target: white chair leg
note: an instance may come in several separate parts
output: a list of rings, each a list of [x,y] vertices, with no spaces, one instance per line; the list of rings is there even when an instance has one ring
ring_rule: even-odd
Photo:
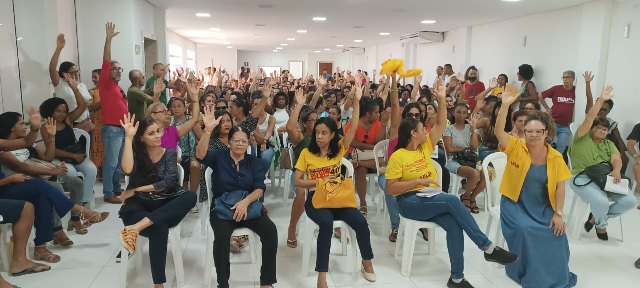
[[[283,182],[284,180],[283,202],[284,206],[287,206],[288,204],[288,199],[292,189],[290,182],[291,183],[290,179],[292,171],[289,169],[287,169],[285,173],[284,179]]]
[[[303,235],[304,239],[303,247],[302,264],[302,272],[303,276],[307,277],[309,273],[310,257],[311,252],[313,237],[314,232],[315,234],[315,229],[316,225],[309,219],[305,219],[304,230],[305,230]]]
[[[348,226],[340,226],[340,238],[342,249],[341,255],[346,256],[347,254],[347,250],[348,246],[347,245],[350,233],[350,227]],[[353,237],[351,237],[351,241],[353,241]]]
[[[492,239],[491,232],[491,228],[493,220],[493,216],[490,212],[488,215],[487,225],[486,228],[485,233],[489,239]]]
[[[125,288],[127,283],[127,271],[129,259],[128,255],[128,251],[123,247],[122,249],[121,247],[121,255],[120,268],[120,272],[121,276],[120,277],[120,287]],[[137,255],[137,257],[142,257],[139,255]]]
[[[497,222],[497,229],[496,234],[497,232],[496,241],[496,245],[497,245],[504,248],[505,239],[502,233],[501,228],[501,223],[499,222]]]
[[[180,238],[181,225],[179,223],[178,226],[169,229],[169,243],[171,246],[173,257],[175,269],[176,273],[177,287],[180,288],[184,287],[184,267],[182,254],[182,250]]]
[[[435,249],[435,228],[427,228],[429,242],[428,240],[428,255],[430,255],[434,253]]]
[[[346,231],[348,231],[348,235],[351,239],[351,243],[349,244],[351,247],[352,270],[352,273],[354,277],[358,274],[360,268],[358,264],[358,259],[359,259],[358,255],[357,240],[355,235],[355,231],[349,228],[346,228]]]
[[[0,231],[0,261],[3,266],[5,272],[9,272],[10,268],[10,264],[8,255],[8,251],[6,235],[4,229],[8,229],[9,225],[5,225],[3,224]]]
[[[210,208],[210,203],[211,199],[208,199],[202,203],[201,219],[201,235],[205,237],[207,230],[207,222],[209,218]]]
[[[211,282],[213,265],[213,243],[214,237],[213,232],[211,229],[207,229],[206,248],[205,256],[204,279],[205,287],[208,288],[211,286]]]
[[[620,215],[619,218],[620,224],[621,242],[624,242],[623,225],[622,218],[623,215]]]
[[[256,264],[256,245],[258,245],[257,240],[255,233],[254,234],[253,232],[248,235],[249,242],[252,247],[250,247],[249,251],[251,259],[251,263],[254,264]]]
[[[403,243],[405,228],[406,223],[401,219],[399,225],[398,233],[396,243],[394,254],[394,258],[398,258],[403,251]]]
[[[148,240],[146,237],[138,236],[137,245],[137,250],[134,256],[133,255],[134,261],[134,265],[136,270],[138,269],[142,269],[143,263],[143,257],[144,247]],[[126,253],[121,255],[121,258],[126,255],[128,258],[128,252]]]
[[[402,263],[401,272],[403,276],[408,277],[410,276],[411,267],[414,249],[415,247],[416,234],[413,225],[406,225],[404,233],[404,239],[402,259]]]

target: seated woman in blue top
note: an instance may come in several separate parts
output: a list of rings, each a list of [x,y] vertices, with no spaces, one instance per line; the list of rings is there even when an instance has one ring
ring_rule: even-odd
[[[262,210],[262,204],[258,201],[266,189],[265,181],[265,170],[260,159],[246,153],[249,142],[249,131],[238,126],[231,128],[228,134],[229,150],[216,149],[208,150],[208,144],[214,129],[220,123],[222,116],[215,118],[213,111],[206,106],[204,121],[205,127],[204,134],[196,148],[196,158],[214,171],[212,175],[212,196],[213,209],[210,215],[210,223],[214,233],[214,262],[216,269],[218,287],[229,288],[229,256],[230,250],[229,243],[233,231],[237,228],[244,227],[252,230],[260,237],[262,244],[262,263],[260,281],[260,287],[270,287],[277,282],[276,274],[277,232],[275,225]],[[229,204],[231,198],[242,199],[236,202],[235,205],[222,205],[225,200]],[[239,197],[235,196],[244,194]]]
[[[131,254],[136,251],[136,241],[139,234],[149,238],[149,253],[151,272],[155,288],[161,288],[166,281],[165,271],[167,247],[169,228],[177,226],[196,203],[197,197],[195,193],[185,193],[178,181],[177,152],[173,149],[161,147],[162,129],[153,119],[144,119],[134,124],[135,115],[127,115],[121,124],[125,131],[125,136],[121,164],[122,171],[131,176],[127,189],[121,194],[120,199],[123,203],[118,215],[126,226],[119,235],[123,245]]]

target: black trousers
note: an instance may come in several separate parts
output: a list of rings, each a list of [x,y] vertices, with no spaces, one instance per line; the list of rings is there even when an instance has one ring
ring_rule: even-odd
[[[139,210],[129,211],[120,213],[120,217],[125,225],[132,225],[147,217],[154,223],[140,232],[140,235],[149,238],[149,253],[152,276],[154,284],[162,284],[166,282],[166,277],[165,273],[166,265],[166,259],[169,228],[177,226],[195,205],[197,201],[197,194],[186,190],[185,192],[175,197],[159,208],[153,211]],[[125,254],[121,257],[127,257]]]
[[[264,212],[261,217],[249,220],[244,220],[239,222],[227,220],[222,220],[217,217],[215,210],[212,210],[210,214],[210,223],[214,233],[214,262],[216,269],[218,287],[223,288],[229,288],[230,266],[230,241],[233,231],[237,228],[247,228],[253,231],[259,236],[262,243],[262,262],[260,280],[260,285],[271,285],[277,282],[276,275],[276,259],[278,240],[277,230],[275,225]],[[251,245],[257,245],[257,243],[251,243]],[[206,266],[205,269],[210,269]]]

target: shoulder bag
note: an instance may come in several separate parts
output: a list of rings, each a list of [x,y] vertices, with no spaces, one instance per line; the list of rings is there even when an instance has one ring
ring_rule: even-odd
[[[219,219],[229,221],[233,220],[234,211],[230,209],[240,201],[244,199],[249,195],[248,191],[240,190],[234,190],[236,191],[226,192],[221,196],[216,198],[214,204],[215,202],[214,210]],[[262,213],[262,204],[258,201],[254,201],[248,205],[247,209],[247,213],[246,220],[255,219],[261,217]]]
[[[578,187],[583,187],[588,185],[594,183],[603,191],[608,191],[605,188],[607,181],[607,176],[614,170],[609,162],[602,162],[597,164],[587,167],[581,172],[574,177],[573,184]],[[591,180],[584,184],[576,184],[576,178],[581,175],[586,175]],[[629,179],[626,175],[621,175],[623,179]]]
[[[477,163],[478,160],[479,162],[479,156],[472,150],[468,148],[464,150],[453,155],[453,160],[457,162],[461,165],[475,168]]]
[[[330,182],[320,178],[316,179],[316,189],[312,198],[312,203],[315,209],[330,208],[356,208],[357,206],[356,196],[352,178],[351,176],[343,180],[337,180],[340,182]]]

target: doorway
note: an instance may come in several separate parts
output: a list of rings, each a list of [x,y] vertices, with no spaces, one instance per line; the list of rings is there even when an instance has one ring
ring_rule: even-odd
[[[151,77],[153,73],[153,65],[158,62],[158,48],[156,39],[149,38],[147,37],[143,37],[144,57],[144,67],[145,69],[144,74],[147,78],[147,79]]]
[[[323,75],[322,73],[325,69],[329,75],[332,75],[333,71],[333,62],[318,62],[318,69],[317,73],[318,77],[322,76]]]

